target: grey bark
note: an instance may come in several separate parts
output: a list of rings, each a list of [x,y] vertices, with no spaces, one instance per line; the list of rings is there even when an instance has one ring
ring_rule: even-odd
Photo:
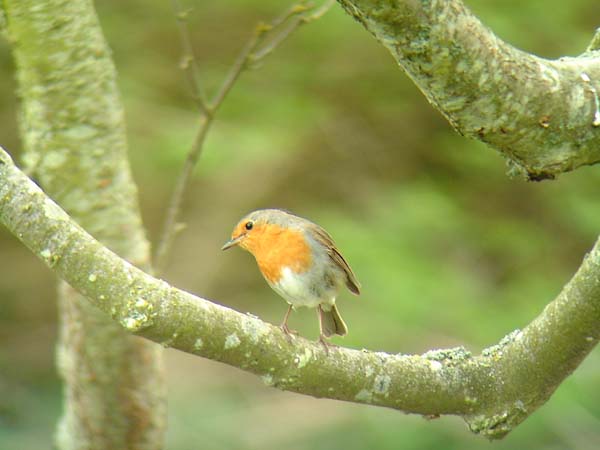
[[[462,348],[430,351],[422,355],[406,355],[337,348],[325,352],[322,345],[299,337],[290,339],[277,327],[180,290],[150,276],[118,256],[94,239],[72,220],[14,165],[6,153],[0,150],[0,221],[55,272],[128,331],[168,346],[226,363],[257,375],[269,386],[315,396],[376,405],[427,415],[452,414],[462,416],[473,432],[492,438],[502,437],[513,429],[548,399],[559,385],[581,362],[600,339],[600,239],[586,257],[578,271],[557,297],[524,330],[516,330],[479,355],[473,355]]]
[[[556,60],[544,59],[517,49],[497,37],[474,16],[460,0],[338,0],[339,4],[387,48],[400,66],[421,90],[433,106],[437,108],[460,134],[483,141],[500,152],[517,172],[524,173],[529,179],[536,180],[555,177],[561,173],[600,161],[600,54],[598,33],[583,54],[577,57],[563,57]]]
[[[21,131],[28,170],[40,183],[76,220],[110,248],[137,265],[147,268],[149,264],[149,247],[141,224],[136,191],[127,161],[123,111],[116,84],[116,72],[91,2],[87,0],[5,0],[3,4],[6,33],[13,47],[21,104]],[[166,421],[165,391],[161,363],[161,348],[152,343],[129,335],[65,283],[59,287],[60,333],[56,362],[64,382],[64,413],[57,432],[57,446],[61,449],[162,449]]]

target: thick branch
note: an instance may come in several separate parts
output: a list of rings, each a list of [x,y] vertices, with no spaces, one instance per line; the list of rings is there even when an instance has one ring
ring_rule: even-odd
[[[552,178],[563,172],[600,161],[600,117],[597,91],[600,87],[600,52],[589,51],[579,57],[566,57],[551,61],[521,51],[500,40],[487,28],[458,0],[415,1],[411,0],[337,0],[342,6],[383,44],[430,101],[461,134],[478,139],[495,148],[532,179]],[[591,44],[590,49],[595,50],[597,45]]]
[[[561,382],[574,370],[600,340],[600,240],[585,259],[581,267],[557,298],[524,330],[511,333],[497,345],[485,350],[480,356],[473,356],[462,348],[431,351],[423,355],[404,355],[336,348],[326,354],[321,345],[299,338],[290,341],[279,328],[175,288],[141,271],[103,246],[77,225],[29,179],[16,168],[7,154],[0,149],[0,221],[53,270],[129,331],[165,345],[226,363],[261,376],[266,385],[309,395],[383,406],[426,415],[455,414],[464,417],[473,431],[493,438],[502,437],[546,401]]]

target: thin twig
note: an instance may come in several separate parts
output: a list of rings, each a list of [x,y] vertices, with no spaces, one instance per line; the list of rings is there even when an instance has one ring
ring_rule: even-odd
[[[177,223],[182,201],[186,190],[189,184],[193,170],[200,155],[207,134],[214,116],[206,114],[202,118],[202,122],[192,145],[192,149],[187,156],[180,175],[177,180],[176,184],[167,209],[162,235],[157,246],[153,264],[154,272],[157,275],[163,272],[167,262],[168,256],[176,235],[183,227]]]
[[[306,16],[305,17],[305,23],[308,23],[319,19],[325,14],[326,14],[336,1],[337,0],[326,0],[319,8],[315,9],[313,13]]]
[[[277,34],[266,44],[261,48],[255,51],[252,56],[252,62],[256,63],[264,58],[274,51],[288,37],[298,28],[302,25],[307,24],[322,17],[332,6],[335,2],[335,0],[327,0],[318,8],[314,10],[312,14],[304,14],[296,16],[290,24]],[[293,7],[290,11],[292,14],[288,16],[285,20],[289,19],[293,14]],[[305,11],[308,11],[309,7],[305,7]]]
[[[256,63],[263,59],[271,53],[304,22],[301,17],[295,17],[286,27],[267,42],[262,48],[255,51],[251,56],[252,62]]]
[[[158,244],[154,259],[154,269],[156,274],[160,274],[164,269],[174,240],[179,229],[178,220],[184,195],[189,185],[194,168],[201,154],[206,137],[216,113],[239,78],[242,72],[271,53],[296,29],[301,25],[320,18],[333,4],[333,0],[327,0],[321,7],[314,9],[304,1],[297,3],[271,22],[267,24],[259,24],[249,40],[237,57],[211,101],[208,104],[198,81],[198,64],[195,58],[185,19],[177,0],[172,0],[177,16],[184,54],[184,63],[190,63],[184,66],[194,94],[202,110],[201,123],[187,157],[171,197],[167,210],[162,234]]]
[[[194,98],[203,113],[207,111],[207,106],[206,97],[200,83],[200,79],[198,63],[193,47],[187,22],[189,11],[183,11],[178,0],[172,0],[172,5],[179,31],[181,44],[183,51],[181,66],[188,80]]]
[[[259,40],[261,31],[257,29],[240,53],[232,66],[211,102],[211,114],[214,115],[221,105],[241,74],[247,66],[251,54],[255,48]]]

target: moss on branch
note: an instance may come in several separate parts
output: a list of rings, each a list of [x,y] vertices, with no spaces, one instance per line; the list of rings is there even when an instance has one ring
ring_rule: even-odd
[[[498,344],[475,356],[462,348],[429,351],[423,355],[391,354],[335,347],[327,354],[321,345],[301,338],[289,339],[277,327],[180,290],[145,273],[100,244],[75,223],[31,181],[15,167],[7,154],[0,150],[0,221],[55,272],[128,331],[174,348],[225,363],[260,376],[265,385],[314,396],[387,407],[425,415],[453,414],[464,417],[473,432],[492,438],[500,438],[509,432],[547,400],[558,386],[580,363],[600,340],[600,241],[587,256],[578,271],[556,299],[525,328],[509,334]]]

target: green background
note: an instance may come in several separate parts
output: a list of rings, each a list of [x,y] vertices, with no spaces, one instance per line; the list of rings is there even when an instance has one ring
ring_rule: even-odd
[[[244,74],[220,112],[211,131],[191,189],[184,204],[185,229],[177,240],[166,278],[175,285],[278,324],[287,306],[264,282],[251,256],[241,251],[219,252],[235,223],[244,213],[259,207],[283,207],[318,222],[332,234],[364,287],[360,298],[344,293],[338,302],[351,334],[334,342],[352,347],[405,353],[461,345],[476,353],[533,319],[566,283],[599,233],[599,167],[585,167],[552,181],[533,183],[507,177],[505,162],[495,151],[455,133],[400,70],[385,49],[336,5],[324,18],[299,30],[260,66]],[[485,449],[595,449],[600,447],[600,355],[596,349],[545,405],[505,439],[492,444],[470,433],[460,418],[446,417],[431,421],[389,410],[305,397],[265,387],[260,380],[236,369],[167,349],[166,355],[169,389],[168,449]],[[180,46],[170,1],[111,0],[97,3],[98,13],[117,66],[127,118],[131,160],[149,236],[155,242],[160,231],[168,197],[197,128],[198,116],[179,65]],[[61,390],[53,362],[56,333],[55,277],[8,233],[0,228],[0,449],[48,449],[61,406]],[[600,22],[600,4],[595,0],[470,1],[468,5],[501,37],[523,49],[550,58],[582,53]],[[213,92],[258,21],[277,16],[287,4],[278,0],[188,2],[193,39],[205,87]],[[5,41],[0,42],[0,143],[18,158],[17,99],[10,49]],[[290,325],[312,339],[318,335],[315,312],[301,309],[292,316]]]

